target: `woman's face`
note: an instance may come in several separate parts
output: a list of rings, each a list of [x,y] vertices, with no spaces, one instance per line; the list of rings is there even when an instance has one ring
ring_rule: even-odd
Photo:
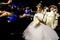
[[[37,13],[41,13],[42,9],[41,8],[37,8]]]
[[[54,7],[52,7],[51,6],[50,11],[53,11],[54,9]]]

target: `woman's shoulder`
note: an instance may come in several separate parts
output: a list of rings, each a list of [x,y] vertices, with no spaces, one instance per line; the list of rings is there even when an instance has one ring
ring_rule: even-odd
[[[35,16],[41,15],[45,15],[42,13],[36,13]]]
[[[37,12],[34,16],[38,16]]]

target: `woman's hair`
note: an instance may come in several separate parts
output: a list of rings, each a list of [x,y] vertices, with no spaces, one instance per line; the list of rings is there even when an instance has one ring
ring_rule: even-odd
[[[53,5],[50,5],[49,8],[50,9],[52,7],[57,10],[55,11],[59,11],[58,10],[57,6]],[[50,11],[50,10],[49,9],[49,11]]]
[[[42,12],[42,7],[38,7],[36,12]]]
[[[55,9],[58,7],[54,5],[50,5],[49,8],[53,7]]]

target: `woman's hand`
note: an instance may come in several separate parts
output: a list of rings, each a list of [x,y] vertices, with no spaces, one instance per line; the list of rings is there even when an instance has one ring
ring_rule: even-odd
[[[18,17],[23,18],[28,16],[25,14],[21,15]]]

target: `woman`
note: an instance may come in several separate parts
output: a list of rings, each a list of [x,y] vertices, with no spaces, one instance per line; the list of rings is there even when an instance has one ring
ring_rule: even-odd
[[[46,12],[45,15],[44,21],[45,21],[47,25],[48,25],[53,29],[55,29],[58,23],[58,19],[59,15],[57,12],[57,7],[53,5],[52,4],[49,8],[50,12]]]
[[[23,33],[23,38],[24,36],[25,40],[58,40],[59,38],[56,32],[48,26],[46,25],[45,24],[42,20],[43,20],[43,16],[45,15],[43,15],[41,7],[37,7],[37,14],[34,15],[34,19],[30,24],[29,26],[28,24],[28,26]]]

